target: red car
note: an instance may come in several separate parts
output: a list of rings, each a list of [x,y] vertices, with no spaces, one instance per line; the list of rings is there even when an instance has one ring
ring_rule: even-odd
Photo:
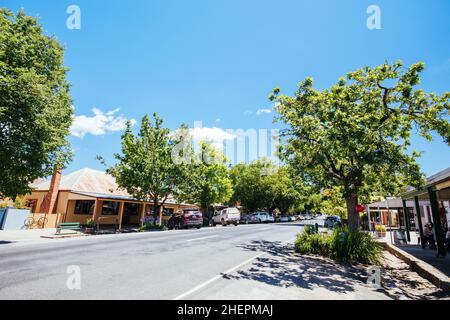
[[[185,209],[180,213],[174,214],[168,221],[168,227],[170,230],[175,229],[186,229],[190,227],[195,227],[199,230],[203,224],[203,217],[202,212],[196,209]]]

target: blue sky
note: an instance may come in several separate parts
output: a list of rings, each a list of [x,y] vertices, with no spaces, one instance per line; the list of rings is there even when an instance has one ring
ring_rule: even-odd
[[[70,138],[76,156],[66,171],[87,167],[103,169],[95,157],[100,154],[112,163],[112,153],[120,150],[120,129],[125,119],[139,119],[146,113],[158,112],[170,128],[174,129],[184,122],[191,126],[197,121],[220,135],[220,129],[273,128],[273,113],[258,113],[257,110],[272,108],[267,98],[273,87],[280,86],[285,93],[294,93],[298,82],[308,76],[314,77],[317,88],[326,88],[347,72],[366,65],[376,65],[401,59],[407,65],[419,61],[427,63],[422,86],[426,90],[441,93],[450,89],[450,26],[448,22],[449,0],[420,1],[336,0],[325,1],[203,0],[187,1],[113,0],[29,1],[3,0],[0,5],[15,10],[23,7],[28,15],[38,16],[48,34],[56,36],[66,47],[65,63],[71,70],[69,74],[76,115],[80,126]],[[413,148],[425,152],[420,160],[424,172],[429,175],[450,166],[450,149],[438,138],[430,144],[421,138],[413,137]],[[367,7],[376,3],[381,9],[382,30],[370,30],[366,27]],[[70,30],[66,27],[67,7],[74,4],[81,8],[81,30]]]

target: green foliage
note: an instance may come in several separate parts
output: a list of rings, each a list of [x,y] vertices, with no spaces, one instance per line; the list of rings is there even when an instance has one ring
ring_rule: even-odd
[[[232,198],[233,201],[238,201],[245,207],[248,212],[253,212],[259,210],[267,210],[271,211],[277,208],[284,213],[294,209],[298,206],[300,199],[300,195],[294,182],[291,178],[287,169],[282,167],[279,167],[269,160],[265,159],[261,159],[248,164],[239,164],[233,167],[230,171],[234,192]]]
[[[154,202],[154,215],[156,217],[161,207],[170,195],[176,196],[180,192],[179,187],[187,176],[187,171],[184,165],[176,162],[172,157],[172,153],[177,143],[170,136],[170,129],[163,127],[163,121],[158,115],[154,114],[152,122],[147,115],[142,118],[140,130],[137,135],[133,134],[131,128],[131,124],[127,122],[127,126],[122,138],[122,150],[121,154],[114,154],[117,161],[116,165],[109,167],[106,171],[113,176],[120,187],[126,189],[128,193],[141,200]],[[98,158],[105,163],[101,157]]]
[[[379,264],[383,250],[380,244],[378,243],[372,238],[368,234],[356,231],[351,231],[346,226],[335,230],[331,238],[331,256],[338,261],[353,263],[358,262],[368,264]]]
[[[94,219],[90,218],[88,218],[86,222],[86,226],[89,228],[93,228],[96,227],[96,223]]]
[[[232,188],[231,179],[229,178],[228,169],[226,165],[226,159],[222,152],[214,147],[210,141],[202,141],[200,144],[200,150],[196,154],[193,150],[188,152],[194,157],[187,164],[189,175],[184,181],[181,193],[178,197],[178,199],[199,205],[202,209],[205,216],[209,207],[216,203],[224,203],[228,201],[232,194]],[[191,138],[188,138],[188,145],[192,148]],[[184,151],[186,152],[186,147]]]
[[[287,142],[281,153],[290,166],[303,180],[324,189],[336,187],[342,188],[342,195],[346,200],[350,228],[356,231],[359,227],[359,216],[355,209],[359,198],[366,197],[373,191],[380,191],[385,195],[395,194],[407,184],[415,186],[422,184],[424,180],[416,160],[418,152],[409,153],[411,129],[415,126],[420,129],[421,135],[431,140],[430,130],[437,131],[450,144],[450,123],[448,123],[450,91],[440,96],[433,93],[428,94],[416,88],[420,81],[420,74],[424,68],[423,63],[414,64],[405,71],[400,61],[393,64],[385,64],[373,68],[367,67],[348,73],[346,79],[341,79],[329,89],[318,91],[313,88],[313,80],[308,78],[301,82],[294,96],[280,95],[280,89],[275,89],[270,99],[275,101],[280,120],[288,127],[282,133]]]
[[[340,262],[349,263],[379,264],[381,259],[383,250],[380,244],[379,244],[367,234],[357,231],[351,231],[346,227],[335,229],[332,235],[326,234],[311,234],[304,232],[298,235],[295,244],[296,251],[302,254],[319,255],[332,258]]]
[[[342,187],[335,187],[333,188],[324,190],[322,194],[322,201],[320,205],[320,211],[326,214],[331,215],[336,215],[341,217],[341,219],[347,219],[347,212],[346,205],[345,201],[342,196],[343,190],[342,192]]]
[[[156,224],[152,222],[153,223],[145,223],[140,227],[138,231],[140,232],[149,231],[163,231],[167,230],[167,227],[165,225],[161,224]]]
[[[330,236],[318,233],[314,234],[310,234],[305,232],[298,235],[295,244],[296,251],[302,254],[307,255],[319,255],[327,257],[330,256],[330,249],[331,245],[330,242],[331,238]]]
[[[0,160],[0,197],[9,197],[14,198],[18,195],[23,195],[30,191],[29,184],[39,177],[47,176],[53,173],[55,165],[62,167],[70,161],[71,155],[69,144],[66,138],[72,121],[72,115],[71,98],[69,94],[69,84],[66,78],[67,69],[63,65],[63,48],[55,38],[45,35],[37,19],[27,16],[22,10],[16,15],[9,10],[0,8],[0,149],[2,153]]]

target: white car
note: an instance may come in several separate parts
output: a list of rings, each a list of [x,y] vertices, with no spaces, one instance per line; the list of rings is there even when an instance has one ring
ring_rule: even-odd
[[[240,212],[237,208],[233,207],[232,207],[221,210],[215,213],[213,217],[213,225],[221,224],[221,225],[225,226],[230,224],[234,224],[236,226],[238,225],[241,217]]]
[[[275,221],[274,217],[270,214],[267,212],[256,212],[252,214],[252,220],[258,223],[270,223]]]

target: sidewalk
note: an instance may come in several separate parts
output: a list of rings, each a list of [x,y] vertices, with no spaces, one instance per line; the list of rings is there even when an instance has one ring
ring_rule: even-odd
[[[289,300],[293,299],[314,300],[384,300],[397,299],[401,300],[434,299],[442,297],[442,292],[427,280],[422,278],[399,259],[385,251],[385,261],[382,266],[382,283],[380,288],[376,288],[366,283],[369,275],[366,265],[342,265],[328,258],[301,255],[295,252],[292,243],[286,244],[262,241],[250,243],[244,247],[248,250],[266,253],[244,267],[229,273],[222,274],[221,278],[191,294],[187,299],[274,299]]]
[[[54,237],[56,233],[56,228],[49,228],[45,229],[41,229],[21,230],[10,230],[6,231],[0,230],[0,245],[10,244],[15,243],[23,244],[32,243],[42,243],[47,241]],[[60,237],[62,238],[69,235],[63,232]],[[71,233],[70,236],[75,236],[78,234]]]
[[[450,251],[446,257],[442,257],[436,258],[437,250],[431,250],[428,246],[425,250],[418,243],[418,237],[417,233],[413,231],[410,234],[411,241],[407,244],[400,244],[392,243],[389,232],[386,233],[386,237],[382,239],[385,242],[390,243],[418,259],[423,261],[429,264],[437,269],[448,277],[450,277]]]

